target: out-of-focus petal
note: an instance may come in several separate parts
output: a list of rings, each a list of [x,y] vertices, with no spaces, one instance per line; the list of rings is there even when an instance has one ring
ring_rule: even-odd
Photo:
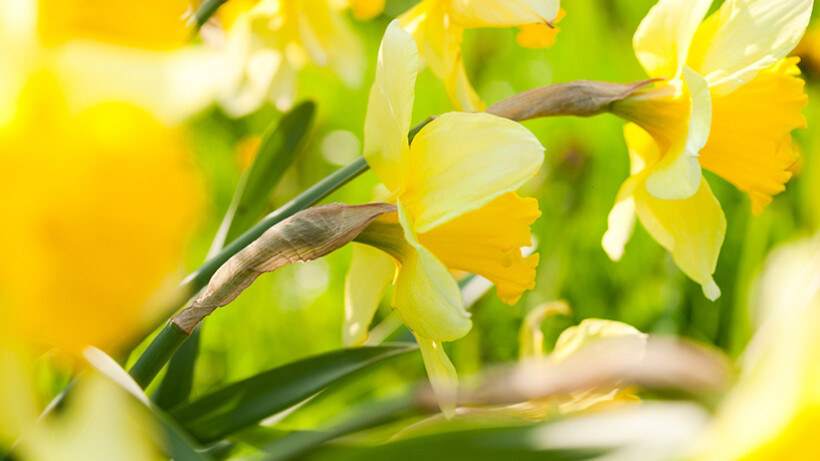
[[[660,199],[675,200],[690,198],[700,187],[701,171],[698,159],[698,153],[706,143],[709,136],[711,124],[711,100],[708,86],[702,77],[685,66],[683,71],[684,83],[683,99],[690,98],[690,107],[686,135],[673,144],[656,165],[652,166],[651,171],[646,180],[646,189],[653,196]]]
[[[139,331],[152,313],[146,308],[155,305],[153,296],[173,280],[187,237],[194,231],[201,202],[201,186],[178,133],[162,126],[144,111],[124,104],[104,104],[72,116],[61,102],[61,95],[53,86],[34,79],[21,99],[23,110],[14,123],[0,131],[0,171],[7,172],[0,183],[0,194],[21,199],[0,201],[0,213],[16,225],[7,227],[0,248],[9,264],[0,265],[0,293],[9,308],[4,318],[26,340],[75,350],[90,344],[109,350]]]
[[[552,23],[557,17],[561,3],[557,0],[450,0],[450,8],[453,18],[460,26],[473,28],[480,27],[502,27],[517,26],[525,24],[544,23]]]
[[[343,326],[343,343],[347,346],[362,345],[368,336],[368,328],[386,290],[391,283],[396,272],[396,265],[393,259],[387,254],[380,250],[364,244],[354,244],[352,261],[345,282],[345,316]]]
[[[375,80],[370,92],[364,131],[364,156],[370,166],[382,182],[392,191],[397,191],[405,186],[402,171],[402,165],[409,152],[407,136],[410,126],[414,96],[414,89],[419,62],[418,51],[412,36],[399,27],[398,22],[394,20],[387,28],[380,48]]]
[[[522,257],[521,248],[531,244],[530,226],[540,214],[537,201],[532,198],[522,198],[513,192],[500,196],[480,209],[465,214],[418,236],[420,242],[451,270],[460,270],[480,275],[488,279],[496,285],[499,298],[509,304],[515,304],[525,290],[534,288],[538,254]]]
[[[441,410],[445,417],[449,419],[455,416],[455,412],[458,384],[458,377],[454,367],[444,351],[441,342],[432,340],[416,333],[416,339],[419,345],[425,367],[433,390]]]
[[[414,231],[423,233],[466,213],[480,208],[502,194],[513,191],[537,173],[543,161],[544,148],[531,132],[518,123],[484,113],[447,113],[427,124],[414,138],[406,168],[407,189],[400,199],[414,221]]]
[[[726,95],[752,79],[759,72],[785,57],[797,46],[810,20],[813,0],[727,0],[716,13],[706,20],[695,35],[687,64],[706,78],[716,95]]]
[[[350,4],[355,18],[361,20],[365,20],[373,18],[381,14],[384,8],[385,0],[350,0]]]
[[[690,45],[699,25],[708,11],[713,0],[660,0],[656,5],[652,7],[637,29],[633,39],[633,45],[638,59],[651,77],[658,77],[675,78],[679,76],[686,61]]]
[[[787,58],[762,71],[753,79],[728,95],[713,97],[712,128],[710,138],[701,152],[700,162],[703,167],[721,176],[750,195],[753,213],[759,214],[774,195],[785,190],[785,184],[791,177],[790,169],[798,159],[797,149],[792,145],[790,133],[793,129],[806,128],[806,120],[800,112],[809,99],[803,91],[804,81],[798,77],[797,58]]]
[[[632,234],[634,227],[636,214],[634,201],[631,195],[621,199],[620,197],[608,215],[608,228],[602,239],[602,246],[609,257],[614,261],[619,261],[623,255],[625,246]]]
[[[405,231],[405,237],[409,245],[401,261],[401,267],[396,278],[392,304],[405,324],[418,335],[437,341],[451,341],[466,335],[472,325],[469,313],[464,309],[459,288],[454,278],[445,266],[428,250],[419,243],[412,231],[412,224],[408,220],[401,203],[399,203],[399,219]]]
[[[143,49],[165,50],[181,47],[187,45],[191,30],[186,23],[185,16],[192,6],[190,0],[148,0],[137,2],[98,0],[38,0],[38,31],[42,42],[48,46],[57,45],[78,39],[87,39],[105,43]]]
[[[145,50],[115,46],[97,42],[84,41],[69,43],[54,51],[56,67],[70,105],[75,112],[103,102],[121,101],[129,103],[147,110],[166,124],[177,124],[206,107],[218,98],[225,85],[224,61],[222,56],[202,47],[196,47],[167,51]]]

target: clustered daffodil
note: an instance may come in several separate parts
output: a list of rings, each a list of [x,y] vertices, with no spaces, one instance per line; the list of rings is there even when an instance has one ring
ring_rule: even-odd
[[[222,100],[223,105],[231,113],[241,115],[257,109],[263,102],[270,101],[283,111],[293,104],[296,93],[298,71],[309,63],[330,68],[348,86],[354,88],[361,86],[363,63],[362,46],[334,2],[326,0],[238,0],[226,3],[219,11],[219,19],[226,32],[224,42],[217,44],[227,57],[229,69],[235,71],[229,78],[227,88]],[[366,16],[375,14],[381,9],[364,1],[351,4],[357,14]]]
[[[468,28],[524,26],[519,42],[527,46],[550,46],[554,40],[552,32],[548,31],[559,14],[559,0],[424,0],[400,17],[401,25],[414,36],[422,57],[434,74],[444,82],[447,92],[458,110],[472,111],[483,110],[484,104],[469,82],[462,58],[461,47],[464,30]],[[543,34],[547,35],[543,38],[538,38]]]
[[[376,220],[358,239],[389,254],[397,262],[373,252],[355,254],[357,258],[367,258],[366,262],[355,262],[348,279],[348,314],[345,327],[345,340],[350,343],[361,342],[386,285],[395,277],[392,304],[402,320],[416,335],[431,381],[446,413],[451,413],[453,408],[452,394],[456,380],[455,370],[442,349],[442,342],[455,340],[467,334],[471,327],[470,315],[463,307],[460,290],[450,270],[461,270],[482,275],[497,284],[499,298],[513,304],[525,290],[533,287],[538,255],[523,257],[519,248],[530,244],[529,225],[540,215],[535,199],[518,197],[514,191],[538,172],[543,160],[543,147],[529,131],[518,123],[483,113],[448,113],[440,116],[422,128],[409,145],[408,138],[419,57],[414,39],[394,21],[387,29],[381,46],[375,80],[371,90],[365,127],[364,156],[371,168],[391,193],[399,211]]]
[[[785,57],[797,45],[810,19],[812,0],[727,0],[716,13],[703,20],[713,0],[661,0],[648,14],[633,37],[637,57],[650,76],[664,80],[659,85],[613,105],[612,112],[632,122],[624,128],[630,153],[631,174],[620,190],[609,220],[609,227],[602,244],[612,259],[620,259],[637,215],[648,232],[669,251],[683,272],[702,286],[705,296],[713,300],[721,294],[712,277],[725,233],[726,221],[722,210],[700,170],[705,167],[750,195],[753,213],[758,214],[789,179],[798,154],[791,140],[790,131],[806,126],[800,111],[807,104],[795,59]]]

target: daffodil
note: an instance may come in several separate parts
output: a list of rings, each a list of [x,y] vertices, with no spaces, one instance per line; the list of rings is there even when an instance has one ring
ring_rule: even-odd
[[[704,461],[721,460],[767,461],[820,459],[820,447],[816,442],[817,429],[820,424],[820,237],[796,243],[780,248],[767,258],[754,306],[760,319],[758,329],[743,355],[740,364],[742,373],[736,386],[721,405],[699,448],[700,454],[693,458]]]
[[[650,76],[664,81],[657,86],[612,105],[612,112],[634,123],[625,126],[625,136],[630,153],[631,175],[619,191],[602,244],[612,259],[620,259],[637,215],[648,232],[671,253],[680,270],[702,286],[705,296],[713,300],[721,294],[712,277],[725,233],[726,221],[722,210],[700,170],[704,168],[715,173],[750,195],[753,213],[758,214],[785,186],[798,155],[789,132],[806,125],[800,110],[807,104],[795,59],[785,57],[797,45],[810,19],[812,0],[730,0],[704,21],[712,1],[661,0],[648,14],[633,37],[637,57]]]
[[[529,45],[536,43],[533,35],[539,35],[543,30],[526,29],[530,25],[552,25],[559,13],[559,0],[423,0],[400,17],[401,25],[414,36],[423,58],[434,74],[444,82],[446,90],[458,110],[474,111],[483,109],[484,105],[469,82],[462,58],[461,47],[464,30],[468,28],[525,26],[522,40]]]
[[[0,193],[5,198],[0,204],[5,223],[0,248],[6,261],[0,269],[0,316],[23,338],[75,352],[90,344],[110,351],[140,329],[149,318],[152,296],[163,288],[171,288],[185,242],[192,230],[202,199],[198,179],[179,133],[163,126],[147,112],[123,103],[105,103],[72,115],[53,75],[37,74],[28,81],[12,121],[0,127]]]
[[[113,2],[102,0],[0,0],[0,63],[3,67],[4,78],[0,85],[0,103],[7,103],[18,95],[30,72],[45,68],[55,75],[64,91],[64,98],[72,111],[79,111],[103,102],[127,102],[150,112],[163,123],[176,124],[213,102],[224,85],[223,58],[200,46],[190,46],[190,30],[183,17],[190,8],[188,0],[150,0],[143,2]],[[11,112],[0,107],[0,121]]]
[[[262,103],[269,101],[284,111],[291,106],[296,95],[298,71],[310,63],[322,67],[327,66],[350,88],[360,87],[362,78],[363,54],[361,44],[339,11],[330,0],[271,0],[245,1],[227,2],[219,11],[219,18],[226,33],[223,43],[216,43],[230,62],[226,65],[234,72],[222,97],[223,106],[231,113],[241,115],[257,109]],[[353,4],[363,15],[374,14],[374,5]]]
[[[467,334],[471,327],[470,315],[463,307],[459,288],[450,270],[461,270],[482,275],[497,284],[499,298],[513,304],[525,290],[533,287],[538,255],[523,257],[519,248],[530,244],[529,225],[540,215],[535,199],[519,197],[514,191],[538,172],[543,160],[543,148],[535,137],[520,124],[484,113],[448,113],[440,116],[421,129],[409,145],[408,138],[419,57],[414,39],[394,21],[387,29],[380,50],[376,76],[370,95],[365,126],[364,157],[374,172],[391,193],[399,211],[378,219],[359,236],[358,240],[386,252],[389,257],[371,251],[359,252],[349,277],[348,317],[345,327],[345,338],[348,343],[360,343],[367,335],[366,330],[387,283],[394,279],[393,306],[402,320],[416,335],[428,373],[445,412],[452,414],[456,373],[442,348],[442,342],[455,340]]]
[[[585,319],[579,325],[567,328],[559,336],[551,353],[547,354],[543,352],[544,340],[541,325],[544,320],[555,315],[567,315],[571,312],[566,302],[553,302],[540,305],[528,313],[522,325],[519,337],[520,359],[524,366],[538,367],[546,363],[559,364],[575,357],[580,351],[594,347],[602,340],[618,338],[635,342],[642,350],[649,336],[629,325],[621,322],[602,319]],[[613,386],[607,389],[588,389],[578,390],[564,396],[529,401],[507,407],[507,411],[532,418],[543,419],[556,414],[565,414],[602,409],[627,402],[639,401],[632,388],[623,386]]]

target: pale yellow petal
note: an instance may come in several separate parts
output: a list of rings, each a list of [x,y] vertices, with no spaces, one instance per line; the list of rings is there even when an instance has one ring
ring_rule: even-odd
[[[759,72],[785,57],[796,47],[804,33],[810,19],[813,0],[727,0],[718,11],[705,22],[694,38],[688,64],[706,78],[715,95],[726,95],[752,79]]]
[[[401,26],[413,35],[419,48],[421,57],[435,75],[444,82],[446,90],[456,109],[460,111],[480,111],[484,109],[484,104],[473,89],[467,77],[462,57],[461,48],[464,28],[460,25],[455,24],[442,3],[425,1],[420,3],[400,17]]]
[[[390,256],[380,250],[364,244],[354,244],[352,260],[345,281],[345,314],[343,326],[343,342],[346,346],[361,345],[368,337],[368,328],[386,290],[393,280],[396,270],[396,264]]]
[[[420,242],[451,270],[459,270],[481,275],[496,284],[498,297],[507,304],[515,304],[525,290],[534,288],[538,254],[522,256],[521,248],[531,244],[530,226],[540,214],[537,201],[532,198],[522,198],[513,192],[502,195],[481,208],[465,214],[418,236]]]
[[[166,124],[178,124],[213,103],[224,90],[227,80],[224,70],[227,61],[220,55],[202,47],[193,47],[167,51],[144,50],[86,41],[69,43],[54,51],[55,65],[72,111],[79,111],[103,102],[126,102],[147,110]]]
[[[379,52],[375,80],[370,92],[364,131],[364,156],[370,166],[379,178],[390,190],[395,192],[404,187],[402,172],[402,163],[409,150],[407,136],[410,126],[414,96],[414,89],[419,62],[418,51],[412,36],[398,26],[398,22],[394,20],[387,28]]]
[[[623,255],[625,246],[632,234],[636,218],[634,201],[631,195],[617,201],[608,215],[608,228],[602,239],[602,246],[612,261],[619,261]]]
[[[416,334],[416,339],[420,349],[425,367],[434,393],[444,416],[449,419],[455,416],[455,410],[458,386],[458,378],[456,370],[444,351],[441,343]]]
[[[659,77],[674,78],[679,76],[686,61],[692,39],[699,25],[708,11],[713,0],[660,0],[656,5],[652,7],[637,29],[633,39],[633,45],[638,59],[651,77]]]
[[[555,20],[560,8],[560,2],[556,0],[450,0],[450,10],[454,19],[459,25],[470,28],[483,27],[505,27],[539,23],[551,23]]]
[[[698,153],[706,143],[709,137],[711,122],[711,100],[708,86],[702,77],[685,66],[683,71],[684,83],[684,98],[690,97],[690,106],[686,136],[673,144],[656,165],[652,166],[646,181],[646,190],[656,198],[671,200],[685,199],[692,196],[700,186],[701,172],[698,160]]]
[[[39,415],[38,400],[35,390],[34,384],[31,379],[31,371],[27,367],[20,353],[10,347],[0,344],[0,394],[0,446],[5,447],[9,446],[35,423]],[[4,333],[4,338],[8,337]]]
[[[679,200],[669,200],[657,199],[641,188],[636,188],[634,199],[638,217],[650,235],[671,253],[676,264],[687,276],[701,285],[705,296],[711,300],[718,298],[721,292],[712,278],[725,234],[726,220],[721,207],[704,178],[697,193],[687,199]]]
[[[570,327],[564,330],[557,339],[555,347],[550,355],[551,360],[559,363],[569,358],[584,348],[592,346],[600,340],[611,338],[631,338],[641,345],[645,344],[648,336],[632,326],[622,322],[603,319],[593,319],[584,319],[579,325]]]
[[[399,206],[399,219],[405,231],[405,238],[409,244],[401,261],[401,265],[396,278],[392,303],[404,323],[417,334],[436,341],[451,341],[466,335],[472,325],[469,313],[464,309],[458,285],[448,269],[428,250],[419,243],[412,231],[412,224],[408,219],[400,201]]]
[[[750,195],[753,213],[759,214],[775,195],[783,191],[786,183],[791,177],[790,169],[798,160],[798,153],[791,140],[790,130],[807,127],[801,111],[809,99],[803,91],[804,83],[798,76],[797,58],[787,58],[762,71],[753,79],[728,95],[714,97],[713,102],[712,128],[709,140],[701,152],[700,162],[703,167],[719,175]]]
[[[558,315],[569,316],[572,311],[569,306],[565,301],[555,301],[541,304],[530,310],[526,315],[519,331],[519,360],[542,359],[545,357],[544,350],[544,335],[541,329],[543,322],[549,318]]]
[[[484,113],[447,113],[437,118],[423,128],[414,139],[406,169],[407,190],[400,198],[414,222],[414,231],[422,233],[468,212],[480,208],[502,194],[513,191],[537,173],[543,161],[543,147],[531,132],[518,123]]]

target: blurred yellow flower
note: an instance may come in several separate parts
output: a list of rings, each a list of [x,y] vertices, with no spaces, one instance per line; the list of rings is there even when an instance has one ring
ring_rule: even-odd
[[[226,32],[223,42],[215,44],[226,57],[231,72],[222,101],[223,106],[233,115],[242,115],[254,110],[268,100],[284,111],[291,106],[296,95],[298,71],[309,63],[322,67],[327,66],[350,88],[360,87],[364,65],[362,45],[332,0],[260,0],[228,2],[217,13]],[[363,4],[359,7],[354,4],[354,8],[362,8],[361,14],[373,13]]]
[[[423,0],[400,17],[401,25],[414,36],[423,59],[434,74],[444,82],[447,91],[457,110],[474,111],[483,110],[484,104],[473,89],[467,77],[461,53],[461,44],[465,28],[525,26],[523,42],[530,46],[534,45],[533,36],[534,30],[525,27],[532,24],[552,24],[559,13],[559,0]]]
[[[815,438],[820,423],[820,236],[815,238],[782,247],[767,258],[757,292],[756,312],[761,318],[758,329],[741,360],[742,374],[738,384],[722,405],[700,448],[700,454],[696,459],[706,461],[742,460],[747,461],[810,460],[820,459],[820,446]]]
[[[497,284],[499,297],[510,304],[516,302],[524,290],[533,288],[538,255],[523,257],[519,248],[530,244],[529,226],[540,214],[535,200],[521,198],[513,191],[538,172],[543,160],[543,148],[535,137],[520,124],[484,113],[446,113],[429,123],[408,143],[415,82],[419,59],[414,39],[394,21],[387,29],[381,46],[375,82],[371,90],[365,126],[364,156],[374,172],[389,190],[398,207],[398,213],[379,219],[360,235],[358,239],[390,254],[400,267],[396,273],[392,304],[403,321],[416,335],[433,385],[446,413],[453,413],[452,391],[456,380],[455,370],[444,353],[441,343],[462,337],[471,329],[471,320],[462,303],[460,290],[449,270],[461,270],[482,275]],[[367,336],[366,329],[381,297],[367,294],[367,298],[351,299],[353,318],[363,323],[345,325],[345,340],[356,344]],[[349,274],[349,286],[378,277],[367,272],[379,268],[387,271],[380,281],[385,285],[392,279],[393,265],[384,263],[384,255],[371,255],[372,262],[353,264],[366,270]],[[383,293],[385,288],[371,285],[369,290]]]
[[[29,73],[44,68],[55,74],[64,90],[64,97],[73,112],[104,102],[114,101],[127,102],[149,111],[162,122],[169,124],[178,123],[213,102],[224,85],[224,58],[200,46],[189,45],[190,30],[185,24],[184,15],[189,8],[187,0],[132,2],[114,2],[99,0],[0,0],[0,59],[4,72],[4,81],[0,82],[0,102],[7,103],[19,93]],[[9,110],[0,103],[0,122],[7,120]]]
[[[660,85],[612,105],[612,112],[634,123],[624,129],[630,152],[632,176],[623,184],[609,218],[609,228],[602,244],[612,259],[620,259],[637,215],[648,232],[669,251],[682,271],[702,286],[705,296],[713,301],[721,294],[712,277],[725,233],[726,222],[722,209],[701,173],[701,168],[711,170],[750,195],[753,213],[759,214],[774,194],[783,191],[797,157],[789,132],[806,124],[800,112],[806,102],[795,59],[785,57],[797,45],[810,19],[812,0],[728,0],[711,16],[701,23],[712,1],[662,0],[653,7],[636,32],[633,42],[637,57],[650,76],[665,80]]]
[[[541,331],[541,322],[552,315],[569,315],[570,311],[569,306],[564,302],[554,302],[541,305],[529,312],[522,325],[519,344],[521,353],[520,358],[524,365],[538,367],[541,360],[547,359],[550,363],[561,363],[576,356],[579,351],[595,347],[600,340],[616,338],[621,338],[636,341],[642,351],[648,336],[630,325],[621,322],[602,319],[585,319],[579,325],[567,328],[559,336],[552,352],[548,355],[543,352],[543,335]],[[569,395],[525,402],[507,407],[508,412],[531,418],[543,419],[556,414],[565,414],[602,409],[626,402],[640,401],[632,388],[623,386],[614,386],[609,389],[591,389],[574,391]]]
[[[108,350],[126,341],[144,325],[153,294],[174,280],[170,277],[178,271],[182,249],[197,220],[202,200],[201,188],[179,134],[162,126],[144,111],[122,103],[107,103],[73,114],[69,112],[53,76],[41,73],[30,79],[20,100],[14,120],[0,128],[0,171],[4,171],[0,194],[11,199],[0,202],[0,209],[5,221],[0,247],[6,262],[0,269],[0,314],[12,333],[25,340],[60,347],[75,352],[90,344]]]

